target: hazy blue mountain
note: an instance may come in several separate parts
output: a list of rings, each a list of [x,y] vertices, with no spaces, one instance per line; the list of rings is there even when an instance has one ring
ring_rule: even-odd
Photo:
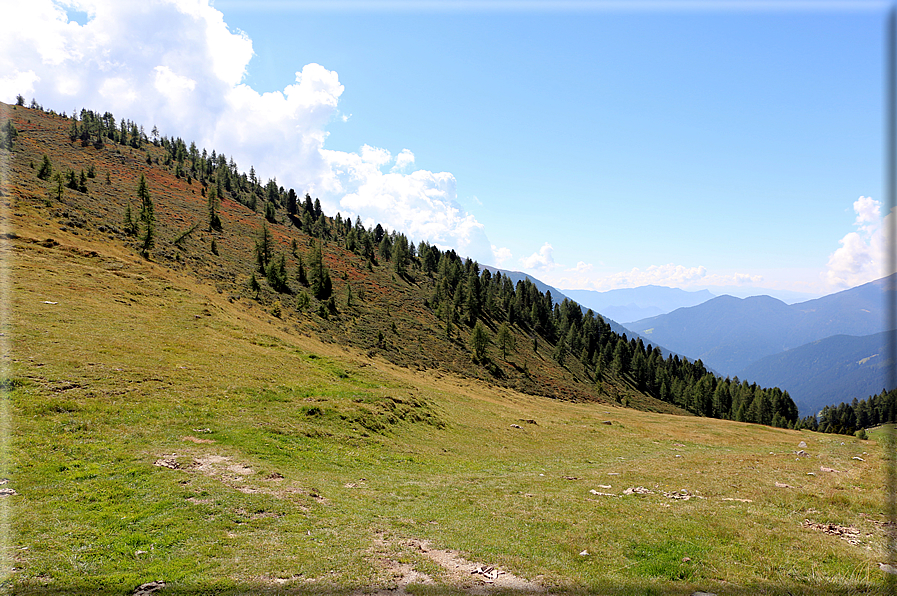
[[[777,386],[787,391],[798,406],[801,416],[816,414],[824,405],[834,405],[843,401],[850,402],[853,398],[862,399],[881,392],[886,382],[886,367],[889,363],[886,348],[887,336],[885,332],[866,336],[837,335],[816,341],[781,353],[765,357],[749,365],[738,374],[739,378],[746,379],[764,386]]]
[[[894,300],[894,292],[886,293],[883,279],[820,298],[790,305],[769,296],[758,296],[741,299],[730,296],[719,296],[697,306],[679,309],[670,313],[627,324],[627,327],[651,340],[692,358],[700,358],[706,365],[727,375],[737,374],[753,362],[765,357],[834,335],[870,335],[884,331],[884,299]]]
[[[727,294],[735,297],[746,298],[751,296],[766,295],[780,300],[788,304],[803,302],[821,297],[817,292],[817,294],[769,288],[762,288],[744,285],[732,285],[728,286],[711,286],[707,289],[711,291],[716,295],[723,295]]]
[[[529,279],[541,292],[550,291],[553,303],[560,303],[566,298],[578,303],[584,312],[590,309],[597,314],[600,314],[614,332],[620,335],[626,334],[627,338],[641,338],[646,346],[650,344],[659,348],[665,357],[671,354],[677,354],[681,357],[687,357],[682,353],[672,351],[657,342],[637,333],[601,312],[575,299],[558,289],[545,283],[526,273],[501,269],[484,264],[480,269],[487,269],[493,274],[500,272],[503,276],[507,276],[514,284],[525,279]],[[712,372],[719,373],[711,367],[706,366]]]
[[[629,322],[667,313],[680,308],[698,305],[713,298],[714,294],[707,290],[693,291],[654,285],[647,285],[642,287],[611,290],[603,292],[588,290],[561,290],[570,298],[600,314],[625,324]]]

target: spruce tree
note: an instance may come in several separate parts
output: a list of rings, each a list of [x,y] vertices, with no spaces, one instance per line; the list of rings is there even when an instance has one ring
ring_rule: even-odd
[[[505,321],[499,327],[496,338],[496,342],[500,350],[501,350],[503,359],[507,361],[507,354],[509,350],[513,350],[515,347],[515,342],[514,337],[511,333],[509,327]]]
[[[147,186],[145,176],[141,173],[138,184],[137,197],[141,202],[141,211],[139,217],[139,222],[142,229],[142,235],[140,239],[141,251],[144,256],[147,256],[150,249],[154,246],[155,238],[155,226],[154,207]]]
[[[271,261],[273,248],[273,241],[269,230],[268,230],[266,222],[263,221],[262,228],[258,239],[255,246],[255,252],[257,264],[259,272],[264,274],[268,265]]]
[[[43,154],[42,162],[37,174],[37,177],[42,180],[48,180],[52,174],[52,165],[47,155]]]
[[[222,228],[221,220],[218,214],[218,211],[220,204],[216,187],[211,186],[207,195],[207,199],[209,216],[209,229],[220,231]]]
[[[488,355],[488,350],[489,338],[484,326],[480,321],[477,321],[473,328],[470,338],[470,347],[474,355],[475,360],[479,362],[485,362]]]

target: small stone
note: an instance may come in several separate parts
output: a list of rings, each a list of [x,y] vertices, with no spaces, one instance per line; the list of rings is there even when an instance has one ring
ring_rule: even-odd
[[[801,441],[798,445],[799,448],[806,448],[807,446],[807,444],[803,441]]]
[[[580,556],[588,556],[589,554],[587,550],[584,550],[579,553]]]
[[[161,591],[166,585],[164,581],[155,581],[140,585],[133,593],[133,596],[148,596],[157,592]]]

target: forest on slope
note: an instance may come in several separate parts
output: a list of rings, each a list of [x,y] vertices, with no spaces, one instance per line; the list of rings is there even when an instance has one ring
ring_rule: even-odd
[[[84,109],[77,115],[56,114],[33,101],[28,108],[20,97],[19,105],[3,106],[2,141],[8,162],[1,188],[46,221],[48,237],[54,229],[125,244],[149,260],[208,282],[248,309],[262,309],[281,320],[286,329],[378,354],[401,366],[442,369],[532,394],[577,401],[607,401],[650,411],[691,414],[792,428],[799,423],[797,407],[785,391],[714,375],[700,362],[664,356],[658,348],[613,332],[602,317],[566,299],[558,303],[528,280],[515,283],[450,250],[407,238],[402,232],[323,212],[319,199],[280,186],[275,179],[260,181],[252,167],[245,173],[222,152],[201,150],[194,143],[162,135],[154,127],[148,135],[137,123]],[[57,242],[51,237],[34,241]]]

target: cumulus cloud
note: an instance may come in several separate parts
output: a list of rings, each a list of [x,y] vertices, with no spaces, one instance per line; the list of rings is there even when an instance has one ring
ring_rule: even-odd
[[[409,149],[403,149],[396,158],[395,163],[391,171],[396,172],[404,171],[408,167],[414,164],[414,155]]]
[[[227,26],[223,14],[204,0],[33,0],[4,7],[5,23],[15,23],[0,38],[0,99],[9,103],[20,93],[58,111],[86,108],[109,112],[147,126],[157,125],[163,134],[196,141],[198,146],[225,153],[247,171],[252,164],[262,179],[277,177],[279,184],[319,197],[328,211],[337,209],[399,229],[415,239],[426,239],[487,263],[508,255],[494,252],[480,223],[457,203],[454,177],[448,172],[406,171],[414,165],[414,153],[406,149],[399,153],[390,172],[381,171],[392,159],[389,151],[366,144],[356,154],[325,150],[328,123],[350,118],[337,108],[344,89],[336,73],[319,64],[305,64],[295,75],[295,82],[281,90],[262,94],[242,82],[254,50],[249,36]],[[67,18],[66,7],[87,13],[87,22],[82,25]]]
[[[512,254],[509,248],[503,247],[498,247],[495,245],[491,245],[491,249],[494,256],[495,261],[494,265],[497,267],[502,267],[503,264],[508,261],[512,258]]]
[[[551,244],[546,242],[538,251],[527,257],[520,258],[519,262],[523,265],[524,269],[548,273],[561,266],[554,262],[553,252],[553,248]]]
[[[829,256],[826,272],[822,276],[831,289],[849,288],[869,282],[887,275],[885,257],[887,248],[884,230],[893,226],[894,210],[885,217],[881,218],[881,203],[875,199],[861,196],[852,204],[856,217],[854,224],[856,231],[846,234],[839,242],[841,246]]]

